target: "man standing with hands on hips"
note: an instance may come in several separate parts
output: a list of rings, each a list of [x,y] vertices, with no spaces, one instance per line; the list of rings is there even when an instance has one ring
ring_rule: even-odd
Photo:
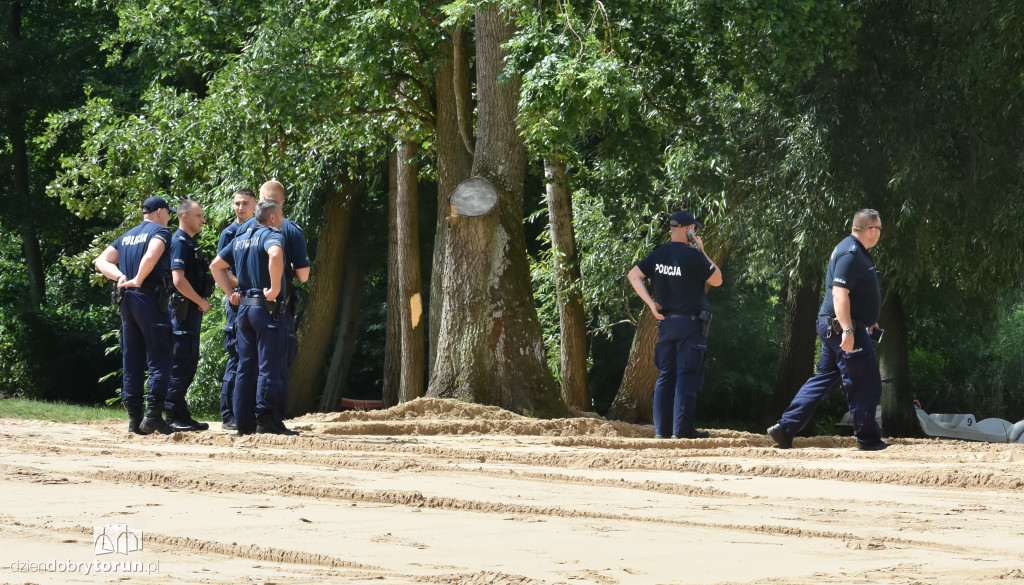
[[[670,218],[671,241],[654,249],[651,254],[634,266],[628,275],[630,283],[658,321],[659,334],[655,352],[655,363],[660,372],[655,385],[653,400],[653,414],[656,438],[662,438],[671,432],[672,438],[708,438],[709,433],[696,430],[694,426],[697,394],[703,388],[709,316],[704,285],[721,286],[723,279],[721,271],[705,253],[703,241],[693,231],[701,225],[689,211],[677,211]],[[653,299],[644,282],[647,277],[652,279],[657,300]]]
[[[171,211],[162,197],[148,197],[143,204],[143,221],[114,241],[94,261],[95,268],[109,279],[117,282],[117,289],[124,292],[116,297],[121,316],[121,345],[123,360],[122,402],[129,415],[129,432],[140,434],[162,433],[170,435],[173,431],[162,418],[173,360],[171,323],[167,308],[172,286],[170,280],[170,250],[171,234],[167,227]],[[148,403],[142,392],[147,369],[149,374]]]
[[[881,379],[871,339],[880,339],[881,330],[877,323],[881,309],[881,297],[878,274],[868,250],[878,244],[882,228],[879,213],[872,209],[861,209],[854,215],[852,233],[834,249],[827,269],[826,290],[816,326],[822,347],[817,374],[805,382],[778,423],[767,429],[767,434],[783,449],[792,448],[793,437],[807,425],[821,401],[832,393],[841,383],[845,390],[859,450],[878,451],[888,446],[881,438],[881,431],[875,419],[877,407],[881,398]]]

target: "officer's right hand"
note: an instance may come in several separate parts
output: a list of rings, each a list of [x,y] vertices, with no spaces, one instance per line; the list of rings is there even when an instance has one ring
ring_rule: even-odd
[[[649,307],[653,315],[656,319],[660,321],[665,319],[665,316],[660,312],[662,308],[660,304],[656,303],[654,305],[650,305]]]
[[[854,346],[854,335],[851,333],[847,333],[843,332],[840,347],[845,353],[849,353],[853,350]]]
[[[133,279],[123,281],[118,283],[117,288],[136,288],[141,285],[133,278]]]
[[[211,305],[209,301],[205,298],[201,298],[199,303],[197,305],[201,312],[207,312],[211,310]]]

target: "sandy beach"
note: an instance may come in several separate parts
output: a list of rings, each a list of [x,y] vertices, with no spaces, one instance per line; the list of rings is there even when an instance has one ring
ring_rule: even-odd
[[[315,414],[287,421],[301,436],[256,435],[238,438],[215,422],[207,432],[145,436],[127,435],[124,420],[75,424],[0,418],[0,583],[357,584],[694,584],[1003,584],[1024,582],[1024,445],[898,439],[885,452],[859,453],[852,437],[797,438],[794,450],[776,450],[767,436],[711,428],[704,440],[654,440],[652,427],[612,422],[591,416],[537,421],[498,409],[444,400],[420,399],[385,411]],[[106,527],[125,527],[142,542],[123,551],[97,549],[93,536]]]

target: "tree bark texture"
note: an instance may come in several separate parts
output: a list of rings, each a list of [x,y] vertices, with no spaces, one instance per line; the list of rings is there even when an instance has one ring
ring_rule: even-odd
[[[518,413],[541,416],[561,416],[567,412],[550,371],[546,366],[540,326],[533,300],[523,226],[523,198],[526,147],[515,123],[520,81],[514,77],[499,81],[506,54],[500,47],[514,33],[514,25],[495,3],[477,8],[478,129],[472,175],[488,180],[499,194],[496,208],[482,217],[450,217],[446,246],[445,277],[437,355],[427,395],[499,406]]]
[[[657,321],[651,313],[645,309],[636,330],[630,351],[629,358],[622,382],[609,410],[605,415],[607,419],[619,420],[633,424],[653,424],[653,391],[659,372],[654,363],[654,352],[657,339]]]
[[[363,289],[363,280],[365,272],[354,245],[350,245],[347,249],[342,297],[335,344],[332,354],[320,406],[321,412],[333,412],[340,409],[341,401],[345,394],[347,380],[358,335],[358,315]],[[355,226],[352,229],[352,242],[357,241],[359,228]]]
[[[337,317],[346,250],[348,245],[354,197],[359,184],[345,177],[341,181],[340,188],[329,195],[325,204],[323,226],[320,233],[314,270],[309,298],[297,333],[299,342],[289,378],[288,412],[292,417],[313,411],[318,403],[322,376],[327,365],[327,350],[334,336]]]
[[[3,105],[6,112],[6,122],[8,137],[10,142],[13,173],[12,179],[14,196],[2,212],[7,214],[13,226],[17,226],[22,241],[31,302],[34,307],[41,307],[45,302],[45,275],[37,230],[32,222],[30,179],[30,170],[27,146],[26,122],[27,118],[23,98],[16,87],[15,90],[6,92],[7,100]],[[21,50],[21,38],[20,34],[23,2],[10,2],[8,14],[8,49],[12,54]]]
[[[398,153],[395,151],[389,154],[388,174],[389,180],[388,198],[389,204],[388,233],[387,302],[387,312],[382,396],[382,403],[385,408],[396,405],[400,402],[401,384],[401,331],[400,312],[390,309],[400,305],[399,287],[395,284],[399,281],[397,262],[398,254],[398,233],[394,227],[397,221],[398,175]]]
[[[388,306],[389,315],[393,309],[399,312],[400,358],[400,371],[399,402],[408,402],[423,395],[425,387],[425,364],[424,347],[426,330],[424,323],[420,261],[418,185],[418,164],[414,161],[419,149],[419,144],[407,139],[400,145],[397,162],[398,172],[395,219],[397,223],[391,228],[397,235],[397,246],[396,251],[398,280],[388,286],[398,286],[399,306]]]
[[[805,261],[798,271],[789,278],[786,293],[784,326],[779,365],[773,395],[769,410],[766,414],[765,422],[774,421],[786,409],[801,386],[813,374],[816,346],[818,338],[815,325],[821,302],[822,266],[820,262]]]
[[[433,371],[433,364],[437,351],[437,342],[441,321],[441,313],[444,278],[444,263],[448,229],[448,219],[451,214],[450,198],[460,183],[469,179],[472,166],[472,154],[465,146],[460,132],[458,104],[470,102],[469,84],[455,84],[454,80],[457,76],[468,80],[469,70],[468,59],[464,50],[457,59],[453,53],[453,43],[445,41],[439,44],[439,51],[448,58],[444,60],[444,65],[435,71],[436,103],[436,141],[438,188],[437,213],[431,277],[431,287],[428,306],[429,324],[429,342],[427,355],[428,375]],[[460,27],[454,32],[456,39],[464,39],[464,30]],[[460,92],[465,93],[460,100],[457,96]]]
[[[921,435],[914,408],[909,376],[909,362],[906,317],[901,297],[896,290],[890,289],[885,293],[879,325],[885,330],[883,342],[876,345],[882,381],[882,427],[885,435],[895,437],[912,437]]]
[[[558,157],[546,157],[544,163],[556,286],[559,311],[561,388],[563,398],[568,406],[583,411],[592,410],[587,381],[587,342],[586,323],[580,288],[581,277],[576,253],[571,192],[569,188],[565,160]]]

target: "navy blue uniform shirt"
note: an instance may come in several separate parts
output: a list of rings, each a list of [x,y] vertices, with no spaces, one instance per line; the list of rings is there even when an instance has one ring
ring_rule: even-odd
[[[285,264],[285,274],[286,280],[290,280],[294,273],[294,269],[309,268],[310,264],[304,232],[300,227],[289,220],[284,218],[280,231],[284,240]],[[255,218],[251,218],[238,227],[237,236],[243,234],[246,230],[253,229],[259,226]]]
[[[867,250],[855,236],[849,235],[835,248],[829,261],[825,283],[826,289],[819,316],[836,317],[832,295],[832,287],[837,286],[848,289],[850,293],[850,304],[851,318],[855,321],[855,325],[870,326],[878,322],[881,308],[881,299],[879,279],[872,259]]]
[[[257,225],[255,228],[242,233],[235,238],[230,246],[227,246],[217,254],[234,268],[238,279],[239,288],[244,291],[249,290],[270,288],[269,257],[269,249],[275,245],[284,249],[284,242],[281,232],[274,228]],[[281,291],[285,291],[283,274]]]
[[[238,233],[238,230],[241,225],[236,221],[232,221],[230,225],[223,230],[220,235],[217,248],[218,252],[224,249],[225,246],[231,243]]]
[[[187,280],[195,289],[199,284],[197,276],[198,269],[196,261],[196,245],[194,239],[181,229],[178,229],[174,234],[171,244],[170,261],[171,270],[183,270]]]
[[[118,251],[118,265],[121,272],[130,280],[137,275],[142,259],[146,252],[151,240],[155,239],[164,242],[164,250],[156,265],[141,285],[143,289],[155,290],[162,284],[165,273],[170,270],[170,249],[171,233],[169,229],[151,221],[143,221],[140,225],[136,226],[114,241],[111,246]]]
[[[662,306],[662,315],[698,315],[706,307],[705,284],[714,272],[715,268],[700,249],[681,242],[669,242],[654,249],[651,254],[637,264],[644,276],[652,279],[657,302]]]

